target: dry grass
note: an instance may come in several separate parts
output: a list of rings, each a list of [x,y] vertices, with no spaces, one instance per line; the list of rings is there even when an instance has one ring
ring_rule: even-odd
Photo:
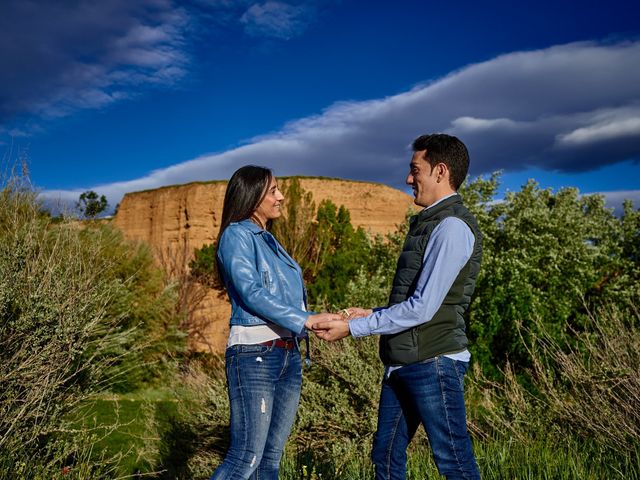
[[[566,344],[560,344],[537,325],[542,333],[534,336],[528,350],[533,366],[527,377],[517,377],[509,363],[504,372],[504,378],[501,382],[489,381],[476,369],[471,387],[473,427],[483,437],[509,436],[520,442],[530,442],[540,435],[569,436],[593,440],[610,448],[633,452],[640,444],[640,320],[636,307],[620,308],[609,306],[591,314],[585,331],[575,332]]]

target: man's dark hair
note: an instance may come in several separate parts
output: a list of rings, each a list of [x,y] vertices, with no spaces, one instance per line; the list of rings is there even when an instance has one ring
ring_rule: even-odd
[[[232,222],[236,222],[251,218],[253,214],[267,194],[268,187],[273,177],[273,173],[270,169],[263,167],[251,165],[247,165],[240,168],[234,172],[227,185],[223,205],[223,209],[217,245],[224,231]],[[220,267],[218,273],[221,281],[223,280]]]
[[[467,147],[457,137],[444,134],[426,134],[415,139],[412,146],[414,152],[426,150],[424,158],[430,165],[432,169],[439,163],[446,164],[450,172],[450,185],[456,192],[466,178],[469,167],[469,157]]]

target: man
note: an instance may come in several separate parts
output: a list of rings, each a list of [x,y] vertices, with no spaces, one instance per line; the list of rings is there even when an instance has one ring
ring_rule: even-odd
[[[406,183],[412,187],[416,204],[425,208],[411,219],[408,233],[398,262],[388,307],[374,310],[357,308],[348,309],[349,321],[320,322],[314,326],[317,336],[332,342],[350,335],[357,337],[380,334],[380,356],[386,368],[381,391],[377,430],[373,445],[372,456],[377,480],[397,480],[406,478],[406,449],[421,422],[425,428],[439,472],[448,479],[479,479],[479,474],[466,425],[463,382],[470,358],[463,315],[469,306],[481,260],[482,238],[475,219],[463,204],[457,191],[468,173],[469,157],[465,145],[455,137],[443,134],[422,135],[413,142],[413,154]]]

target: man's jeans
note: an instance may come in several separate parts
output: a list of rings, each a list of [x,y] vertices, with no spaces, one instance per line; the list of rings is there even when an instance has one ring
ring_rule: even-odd
[[[231,413],[230,427],[231,437],[230,447],[223,462],[212,475],[211,480],[253,479],[268,480],[277,480],[281,456],[295,417],[300,396],[301,382],[301,360],[298,348],[288,350],[272,346],[250,345],[236,345],[226,349],[226,371]]]
[[[375,466],[376,480],[405,480],[407,458],[406,449],[421,422],[424,426],[439,472],[449,480],[458,479],[476,479],[480,478],[466,426],[466,415],[464,401],[463,380],[469,363],[454,360],[441,356],[423,362],[405,366],[392,372],[388,379],[383,380],[379,409],[378,424],[372,452],[372,459]]]

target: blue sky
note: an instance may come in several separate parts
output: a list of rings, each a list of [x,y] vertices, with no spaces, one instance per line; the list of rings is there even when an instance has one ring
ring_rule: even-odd
[[[48,1],[4,0],[0,5],[0,154],[6,163],[26,155],[32,180],[48,199],[74,200],[87,188],[106,194],[113,207],[126,192],[191,181],[227,178],[237,167],[249,163],[271,166],[277,175],[318,175],[376,181],[402,189],[409,159],[408,145],[418,134],[441,131],[458,135],[470,148],[473,176],[503,169],[502,190],[516,190],[531,177],[545,187],[577,186],[582,193],[605,192],[613,204],[628,196],[640,206],[640,23],[640,3],[627,1],[543,1],[529,7],[520,2],[362,1],[319,0],[315,1],[194,0],[183,2],[161,0]]]

